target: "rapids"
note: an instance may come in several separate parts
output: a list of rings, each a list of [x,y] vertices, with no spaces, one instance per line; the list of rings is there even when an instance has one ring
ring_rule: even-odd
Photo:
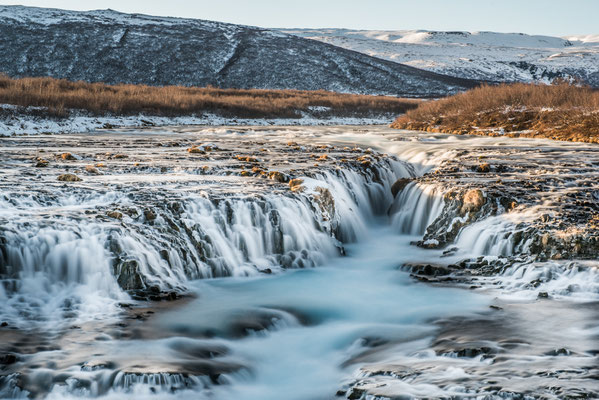
[[[571,260],[536,258],[538,229],[534,223],[557,213],[556,196],[570,193],[577,186],[596,190],[593,167],[599,159],[594,146],[525,139],[466,137],[400,132],[382,127],[174,127],[99,132],[87,135],[30,136],[1,139],[0,158],[0,398],[306,399],[395,397],[434,398],[550,398],[599,393],[591,378],[596,371],[596,325],[592,305],[599,293],[597,257]],[[492,165],[517,163],[515,171],[501,169],[505,182],[542,173],[550,168],[572,170],[566,186],[552,175],[552,187],[539,185],[539,202],[524,207],[530,195],[513,194],[523,204],[510,211],[490,200],[490,177],[469,172],[452,182],[455,167],[444,175],[443,165],[493,155]],[[483,185],[486,203],[479,213],[459,211],[448,192],[470,189],[473,184]],[[55,179],[61,173],[75,173],[82,181],[63,183]],[[390,189],[398,178],[410,179],[394,198]],[[526,166],[516,157],[519,152],[530,152]],[[567,154],[556,168],[554,154]],[[553,329],[567,323],[568,333]],[[587,162],[588,171],[573,165]]]

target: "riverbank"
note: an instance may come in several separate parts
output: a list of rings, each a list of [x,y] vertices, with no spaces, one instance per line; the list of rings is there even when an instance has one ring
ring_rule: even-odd
[[[599,143],[599,91],[593,89],[565,84],[553,85],[518,84],[480,87],[443,99],[422,104],[417,108],[396,119],[391,126],[393,128],[452,134],[468,134],[475,135],[539,138],[547,138],[555,140],[594,143]]]
[[[324,116],[319,108],[301,112],[300,116],[293,118],[245,118],[225,117],[207,112],[197,116],[160,116],[152,115],[110,116],[95,116],[79,111],[73,111],[66,117],[52,117],[45,114],[45,110],[36,107],[22,108],[11,105],[0,105],[0,136],[48,134],[88,133],[100,130],[111,130],[127,128],[143,128],[177,126],[323,126],[350,125],[356,126],[379,125],[387,125],[395,119],[395,114],[375,114],[371,116]]]
[[[416,107],[423,100],[398,98],[387,96],[362,95],[322,91],[238,89],[229,89],[174,86],[159,87],[142,85],[110,85],[99,83],[75,82],[50,78],[29,78],[13,79],[0,75],[0,135],[46,133],[74,133],[89,132],[99,128],[177,125],[324,125],[341,124],[356,125],[389,123],[394,116]]]

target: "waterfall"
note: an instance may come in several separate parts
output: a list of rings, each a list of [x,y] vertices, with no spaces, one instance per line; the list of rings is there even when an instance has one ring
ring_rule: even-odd
[[[171,201],[155,203],[151,211],[137,205],[135,198],[124,194],[87,192],[66,196],[41,194],[17,199],[2,197],[0,203],[0,277],[1,319],[16,325],[33,321],[69,319],[82,315],[93,318],[114,313],[119,303],[143,292],[185,291],[189,280],[229,276],[243,276],[274,272],[283,268],[307,268],[316,266],[341,253],[343,244],[359,240],[374,217],[384,215],[392,200],[390,186],[405,169],[403,163],[389,159],[366,169],[325,170],[303,177],[305,190],[286,194],[214,195],[196,192]],[[118,213],[86,217],[86,212],[113,204]]]
[[[398,194],[389,212],[392,216],[392,225],[397,229],[399,233],[413,235],[423,235],[430,224],[439,216],[442,211],[444,206],[443,193],[442,188],[434,185],[425,185],[411,182]]]

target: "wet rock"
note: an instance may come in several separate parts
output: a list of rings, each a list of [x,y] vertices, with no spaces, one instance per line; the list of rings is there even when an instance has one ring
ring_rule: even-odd
[[[447,267],[442,265],[424,264],[405,264],[404,267],[414,274],[418,275],[431,276],[444,276],[449,275],[451,271]]]
[[[115,211],[108,211],[106,214],[108,217],[121,220],[123,218],[123,214],[121,212]]]
[[[64,154],[63,152],[60,156],[61,159],[67,161],[72,161],[77,159],[72,153],[66,152]]]
[[[63,174],[57,177],[58,180],[64,182],[75,182],[82,181],[82,179],[77,176],[73,174],[67,173],[68,174]]]
[[[302,186],[304,182],[304,180],[300,178],[294,178],[296,179],[291,179],[289,182],[289,186],[292,191],[296,192],[300,192],[304,190],[304,187]]]
[[[187,152],[191,154],[206,154],[206,152],[202,149],[199,148],[195,146],[194,146],[187,149]]]
[[[545,354],[545,355],[552,356],[569,356],[572,354],[571,351],[565,348],[557,348],[559,349],[555,349],[546,353]]]
[[[359,400],[363,398],[366,394],[366,391],[362,389],[354,387],[353,389],[352,387],[347,398],[349,400]]]
[[[478,212],[485,203],[485,198],[483,192],[479,189],[471,189],[464,194],[462,207],[461,210],[462,214],[469,212]]]
[[[87,165],[85,168],[85,171],[89,174],[93,174],[97,175],[100,174],[99,170],[95,167],[91,165]]]
[[[476,172],[482,173],[486,173],[490,172],[491,169],[489,164],[487,163],[482,163],[476,167]]]
[[[329,219],[334,217],[335,213],[335,203],[334,198],[329,190],[329,189],[321,187],[316,187],[315,191],[317,194],[313,196],[315,201],[321,210],[325,218]]]
[[[10,365],[16,363],[18,359],[16,355],[12,354],[8,353],[10,354],[4,354],[0,355],[0,365]]]
[[[49,165],[49,161],[46,160],[38,157],[37,160],[35,167],[40,168],[44,168],[48,166]]]
[[[268,178],[275,181],[282,183],[285,183],[289,181],[289,177],[286,175],[280,172],[276,171],[272,171],[268,173]]]
[[[146,220],[151,222],[155,220],[157,217],[156,213],[153,210],[149,209],[145,209],[144,212],[144,216]]]
[[[122,262],[115,267],[114,273],[117,278],[117,281],[120,287],[125,290],[139,290],[145,288],[145,284],[142,277],[142,274],[139,269],[139,263],[135,260],[128,260]]]
[[[391,188],[391,192],[394,198],[395,197],[396,197],[398,193],[402,191],[410,182],[412,182],[413,178],[400,178],[395,181]]]
[[[240,161],[255,163],[259,162],[259,160],[258,159],[254,157],[248,156],[237,155],[235,158]]]

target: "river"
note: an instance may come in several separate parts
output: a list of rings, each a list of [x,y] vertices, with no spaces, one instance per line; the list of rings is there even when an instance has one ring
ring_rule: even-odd
[[[599,157],[594,146],[538,140],[417,134],[376,127],[178,127],[105,131],[82,135],[8,137],[0,142],[0,279],[0,398],[214,399],[453,398],[559,398],[598,394],[596,302],[599,285],[596,256],[571,262],[561,258],[532,259],[535,237],[531,226],[550,212],[553,194],[571,190],[575,181],[595,194],[594,172],[581,171],[580,159],[593,164]],[[467,220],[474,212],[450,216],[450,189],[481,187],[488,205],[494,178],[471,171],[446,181],[442,168],[461,158],[461,163],[484,159],[494,168],[501,163],[528,167],[498,170],[504,183],[563,166],[579,174],[555,190],[537,190],[542,201],[510,211],[494,208],[492,214]],[[431,234],[446,216],[452,227],[464,224],[455,237]],[[55,179],[60,173],[73,173],[83,180],[63,183]],[[395,197],[390,190],[399,177],[408,179]],[[286,182],[290,177],[301,180],[296,190]]]

